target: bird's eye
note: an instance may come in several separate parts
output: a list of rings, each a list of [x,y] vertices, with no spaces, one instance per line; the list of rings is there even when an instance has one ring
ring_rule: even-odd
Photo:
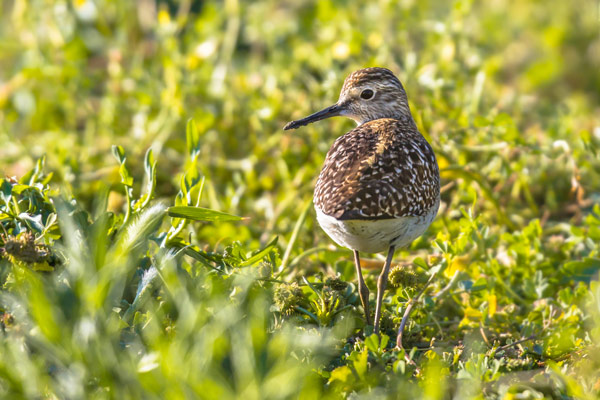
[[[367,100],[372,98],[374,94],[374,92],[370,89],[366,89],[362,91],[360,95],[361,98]]]

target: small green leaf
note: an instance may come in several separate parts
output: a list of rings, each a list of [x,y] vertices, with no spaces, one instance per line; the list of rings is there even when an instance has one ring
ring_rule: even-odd
[[[156,186],[156,161],[154,158],[152,150],[148,149],[145,156],[145,162],[144,164],[147,182],[146,189],[145,197],[141,205],[142,208],[148,205],[154,194]]]
[[[377,334],[372,334],[365,339],[365,345],[367,349],[374,353],[377,353],[379,348],[379,338]]]
[[[386,334],[381,334],[380,347],[380,349],[384,349],[386,348],[389,341],[389,336],[385,335]]]
[[[12,187],[12,194],[18,194],[16,195],[22,194],[25,190],[30,188],[31,186],[23,184],[17,184],[13,186]]]
[[[195,166],[191,166],[187,171],[182,179],[181,184],[181,190],[184,194],[186,199],[187,205],[198,204],[200,194],[204,184],[204,177],[200,176]],[[198,195],[195,194],[198,192]]]
[[[244,267],[252,265],[260,261],[267,256],[276,244],[278,239],[278,237],[276,237],[270,241],[262,250],[260,250],[255,254],[243,262],[238,265],[240,267]]]
[[[343,383],[350,383],[354,378],[354,374],[353,374],[351,369],[347,366],[342,366],[333,370],[329,379],[329,383],[331,383],[335,381],[339,381]]]
[[[122,182],[125,186],[132,187],[133,185],[133,176],[132,178],[129,172],[129,171],[124,163],[120,165],[119,172],[119,173],[121,177],[121,184]]]
[[[156,165],[156,161],[153,155],[153,152],[151,148],[149,148],[146,153],[145,155],[144,162],[145,171],[147,176],[149,177],[152,175],[152,171]]]
[[[111,149],[114,156],[120,164],[124,163],[125,159],[125,152],[122,146],[117,145],[113,145]]]
[[[182,218],[200,221],[238,221],[242,219],[242,217],[214,210],[199,207],[187,206],[175,206],[167,208],[167,212],[170,217]]]
[[[42,216],[38,214],[39,215],[35,215],[27,213],[21,213],[20,215],[19,213],[19,218],[27,222],[27,226],[28,225],[30,229],[34,230],[39,233],[40,233],[44,230],[44,226],[42,222]]]
[[[413,260],[413,264],[427,271],[429,268],[427,264],[424,259],[420,257],[417,257]]]
[[[361,353],[360,353],[356,360],[353,361],[353,365],[356,372],[359,377],[360,378],[364,380],[366,377],[367,368],[368,350],[366,349]]]
[[[192,160],[196,159],[200,152],[199,139],[199,133],[195,122],[193,119],[189,119],[187,124],[186,131],[186,138],[188,154]]]
[[[36,163],[36,167],[34,169],[33,174],[30,179],[29,184],[32,185],[37,182],[41,175],[42,175],[45,164],[45,162],[46,156],[44,155],[38,159]]]
[[[7,181],[3,179],[1,180],[0,189],[0,199],[6,204],[8,204],[11,199],[12,195],[12,185]]]

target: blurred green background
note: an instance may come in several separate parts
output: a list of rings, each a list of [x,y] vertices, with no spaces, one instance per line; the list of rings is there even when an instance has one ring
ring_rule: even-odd
[[[598,288],[595,281],[600,266],[600,3],[595,0],[550,2],[495,0],[493,1],[64,1],[0,0],[0,170],[4,176],[21,178],[45,155],[51,190],[76,198],[83,209],[98,207],[98,196],[108,189],[107,210],[120,214],[127,208],[117,162],[111,154],[111,145],[123,146],[136,193],[141,192],[144,180],[144,154],[151,148],[158,163],[155,198],[171,205],[189,163],[186,158],[186,123],[192,118],[198,127],[200,153],[196,167],[206,179],[200,205],[246,217],[245,221],[194,225],[184,232],[199,250],[232,255],[232,244],[250,252],[279,237],[270,275],[275,281],[299,282],[306,296],[319,297],[301,280],[324,283],[328,277],[355,282],[350,251],[336,248],[316,224],[309,201],[326,152],[336,137],[353,128],[353,121],[333,119],[297,131],[282,131],[284,124],[335,102],[345,76],[359,67],[386,66],[397,74],[407,90],[413,117],[437,154],[442,176],[443,201],[437,220],[423,237],[396,255],[398,263],[444,265],[433,291],[447,290],[445,301],[428,295],[410,326],[412,343],[426,343],[412,356],[422,368],[399,367],[390,345],[365,344],[354,288],[350,284],[347,303],[332,306],[331,316],[310,309],[317,321],[305,314],[272,319],[276,283],[256,288],[233,270],[213,276],[192,260],[178,261],[195,279],[179,284],[189,304],[210,313],[226,304],[237,289],[251,293],[231,314],[246,316],[239,337],[203,345],[187,356],[184,343],[200,340],[191,326],[201,322],[207,336],[236,328],[237,319],[189,320],[187,326],[135,341],[137,350],[121,356],[118,344],[98,343],[115,358],[98,367],[101,356],[87,357],[84,344],[54,337],[65,358],[78,360],[62,375],[44,350],[17,375],[8,373],[22,338],[12,330],[13,358],[6,358],[0,369],[0,393],[32,397],[37,389],[45,398],[171,396],[170,398],[292,398],[354,395],[372,398],[412,392],[413,398],[598,398]],[[406,302],[418,292],[413,288],[390,289],[385,300],[389,319],[387,334],[392,336]],[[527,347],[509,346],[516,353],[496,357],[488,352],[496,348],[533,336]],[[336,309],[350,305],[354,327],[341,328]],[[286,342],[298,324],[314,336]],[[130,344],[116,321],[108,338]],[[80,328],[87,320],[81,314],[64,318]],[[289,374],[267,379],[270,364]],[[268,337],[249,339],[261,328]],[[35,382],[33,392],[26,391],[28,378]],[[372,288],[378,271],[368,274]],[[136,389],[126,389],[127,382],[138,382]],[[81,386],[64,383],[81,378]],[[44,243],[54,245],[54,238],[44,237]],[[281,389],[281,382],[289,382],[289,391]],[[5,296],[2,311],[9,315]]]

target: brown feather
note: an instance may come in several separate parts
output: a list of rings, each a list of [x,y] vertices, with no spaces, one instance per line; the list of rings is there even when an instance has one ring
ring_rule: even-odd
[[[438,203],[440,185],[439,170],[432,148],[412,124],[396,119],[384,118],[370,121],[361,125],[337,139],[329,151],[315,189],[314,203],[323,213],[341,220],[356,219],[386,219],[410,216],[422,216]]]

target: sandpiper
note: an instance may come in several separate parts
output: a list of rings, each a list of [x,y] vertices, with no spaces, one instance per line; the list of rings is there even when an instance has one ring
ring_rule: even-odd
[[[359,295],[364,309],[367,324],[371,324],[369,309],[369,290],[364,281],[361,270],[359,252],[374,253],[388,251],[387,258],[378,280],[374,329],[379,334],[383,293],[386,287],[390,267],[395,250],[408,245],[425,231],[436,216],[440,201],[440,182],[438,165],[432,148],[418,130],[411,113],[404,88],[399,80],[390,70],[383,68],[366,68],[354,72],[346,78],[337,103],[305,118],[288,123],[283,129],[294,129],[332,116],[346,116],[357,122],[358,126],[337,139],[329,151],[315,188],[314,203],[319,224],[336,243],[353,250],[358,280]]]

